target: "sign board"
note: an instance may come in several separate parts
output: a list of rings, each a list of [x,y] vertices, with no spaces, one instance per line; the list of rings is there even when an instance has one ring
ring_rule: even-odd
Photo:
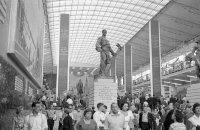
[[[12,60],[17,63],[18,67],[20,68],[29,76],[30,80],[39,86],[42,85],[42,69],[43,51],[43,47],[44,21],[44,17],[43,6],[42,1],[30,0],[15,0],[11,1],[11,6],[9,26],[9,40],[8,53],[10,57],[11,55]],[[1,3],[6,0],[0,0],[2,2]],[[36,16],[38,17],[33,17]]]
[[[126,92],[128,93],[132,93],[132,46],[128,44],[126,44],[125,47],[124,51],[125,55],[124,59],[125,58],[124,66],[125,66],[124,70],[125,76],[125,82]]]
[[[57,82],[58,80],[57,96],[61,96],[63,93],[63,91],[68,90],[69,86],[69,64],[68,60],[69,54],[68,55],[69,41],[69,14],[61,14],[60,17],[60,40],[59,57],[59,61],[58,74],[57,72],[58,76]]]
[[[117,90],[118,86],[117,83],[115,83],[113,79],[99,79],[97,83],[96,81],[94,84],[94,107],[95,105],[95,108],[98,103],[102,103],[106,105],[108,107],[108,111],[110,108],[111,103],[115,102],[116,104],[117,102]]]

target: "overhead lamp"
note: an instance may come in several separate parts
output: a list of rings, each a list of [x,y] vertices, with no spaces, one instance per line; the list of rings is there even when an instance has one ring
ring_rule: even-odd
[[[177,85],[181,85],[183,84],[176,83],[172,83],[171,84]]]
[[[180,79],[174,79],[174,80],[186,82],[191,82],[191,81]]]
[[[193,78],[197,78],[197,76],[187,75],[187,77]]]
[[[164,87],[171,87],[173,86],[165,85],[161,85]]]
[[[171,82],[165,81],[162,82],[166,83],[170,83],[171,85]]]

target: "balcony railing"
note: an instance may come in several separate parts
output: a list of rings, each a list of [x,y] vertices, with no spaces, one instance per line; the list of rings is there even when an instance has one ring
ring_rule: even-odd
[[[193,62],[181,61],[179,62],[178,62],[174,64],[172,64],[166,67],[162,67],[161,69],[161,73],[163,77],[164,76],[177,72],[188,69],[195,66],[195,63],[192,61]],[[145,74],[147,75],[144,75],[134,80],[133,79],[133,84],[136,85],[149,81],[150,81],[151,77],[150,74]]]

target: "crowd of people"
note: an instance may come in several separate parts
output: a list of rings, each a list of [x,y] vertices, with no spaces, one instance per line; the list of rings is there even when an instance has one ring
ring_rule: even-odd
[[[127,95],[122,98],[118,97],[118,102],[112,103],[108,111],[108,106],[102,103],[99,103],[91,108],[80,106],[76,106],[70,98],[65,101],[67,102],[62,104],[61,110],[56,110],[52,103],[48,109],[42,101],[32,103],[32,112],[28,115],[25,118],[22,113],[23,107],[18,107],[16,111],[16,115],[13,119],[13,130],[53,130],[54,126],[54,122],[57,120],[59,123],[58,130],[200,130],[200,104],[196,103],[192,106],[186,98],[178,99],[172,96],[171,98],[165,98],[161,96],[160,98],[154,97],[156,96],[151,97],[151,95],[146,95],[146,97],[138,97],[130,99],[131,95]],[[95,112],[95,107],[97,108]]]

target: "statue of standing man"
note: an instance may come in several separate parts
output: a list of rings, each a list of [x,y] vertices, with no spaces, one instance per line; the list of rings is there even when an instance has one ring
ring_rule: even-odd
[[[110,53],[113,55],[111,56],[115,56],[118,54],[114,52],[111,47],[109,42],[106,38],[107,30],[103,29],[105,30],[102,30],[102,36],[98,38],[96,45],[96,49],[99,53],[100,51],[100,68],[99,75],[101,76],[105,76],[105,77],[109,76],[109,72],[111,65],[111,57]],[[119,44],[115,45],[118,47],[118,50],[121,50],[121,46]]]
[[[81,78],[76,86],[78,93],[78,94],[81,98],[81,94],[83,94],[83,82],[81,80]]]

